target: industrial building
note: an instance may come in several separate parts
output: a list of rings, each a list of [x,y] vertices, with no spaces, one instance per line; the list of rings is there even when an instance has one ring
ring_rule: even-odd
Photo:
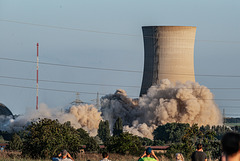
[[[148,89],[153,85],[159,84],[162,79],[168,79],[173,83],[180,82],[185,83],[186,81],[190,81],[195,82],[194,67],[194,45],[195,39],[196,27],[188,26],[145,26],[142,27],[144,43],[144,70],[140,95],[146,94]]]
[[[0,103],[0,115],[7,116],[12,116],[13,114],[12,113],[4,104]]]

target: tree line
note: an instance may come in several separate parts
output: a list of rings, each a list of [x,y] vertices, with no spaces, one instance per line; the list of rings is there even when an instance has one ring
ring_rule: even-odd
[[[30,157],[34,159],[56,157],[61,150],[66,149],[72,156],[76,156],[84,146],[86,152],[101,152],[106,151],[110,153],[117,153],[125,155],[135,155],[139,156],[144,150],[145,146],[151,146],[168,145],[169,147],[166,153],[156,155],[164,155],[169,158],[173,158],[175,153],[180,152],[188,159],[195,149],[197,143],[202,143],[204,147],[204,150],[209,157],[214,158],[218,158],[221,153],[220,139],[227,131],[233,131],[229,127],[223,126],[199,126],[196,124],[191,125],[182,123],[167,123],[167,124],[158,126],[153,133],[154,138],[153,140],[136,136],[127,132],[123,132],[123,126],[121,118],[117,119],[113,127],[112,136],[111,134],[108,121],[100,121],[97,136],[94,137],[90,136],[83,128],[76,129],[72,127],[70,122],[66,122],[62,124],[57,120],[46,119],[41,119],[36,122],[32,122],[25,130],[10,134],[6,132],[0,131],[0,134],[4,139],[9,140],[7,149],[21,151],[23,157]],[[100,148],[100,145],[104,145],[104,148]]]

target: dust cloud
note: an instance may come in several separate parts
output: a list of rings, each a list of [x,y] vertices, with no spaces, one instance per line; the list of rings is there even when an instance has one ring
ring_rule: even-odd
[[[102,98],[102,103],[101,108],[104,119],[110,120],[110,123],[114,123],[114,122],[118,117],[122,118],[125,131],[128,131],[136,135],[144,137],[153,138],[152,133],[154,129],[158,126],[163,124],[176,122],[181,123],[187,123],[192,124],[196,123],[199,125],[222,125],[222,116],[220,111],[214,101],[214,96],[207,87],[199,85],[198,83],[192,82],[188,82],[184,84],[180,83],[172,84],[169,80],[165,79],[160,82],[160,85],[153,86],[148,90],[147,94],[140,97],[138,101],[132,99],[127,97],[126,92],[122,90],[118,90],[115,94],[108,95]]]
[[[154,139],[152,133],[156,127],[163,124],[176,122],[203,125],[222,125],[222,116],[220,111],[214,101],[214,96],[207,87],[198,84],[194,82],[180,83],[172,84],[169,80],[165,79],[158,85],[150,87],[147,94],[137,99],[129,98],[124,90],[120,89],[113,94],[106,95],[101,98],[101,108],[99,112],[93,105],[83,104],[77,105],[70,107],[67,111],[63,111],[56,108],[49,108],[44,104],[40,104],[39,110],[27,110],[27,113],[14,119],[11,117],[4,117],[0,116],[0,129],[6,131],[19,131],[32,122],[42,118],[58,119],[61,124],[69,120],[74,128],[82,128],[88,132],[92,136],[96,136],[99,123],[102,120],[107,120],[109,121],[111,132],[115,122],[118,117],[122,119],[124,127],[122,128],[126,131],[138,136]]]
[[[70,121],[72,126],[75,128],[82,128],[87,131],[90,135],[91,136],[95,136],[97,135],[97,131],[98,125],[101,119],[101,112],[98,112],[98,111],[93,105],[81,104],[77,106],[73,106],[66,110],[70,112],[68,112],[60,110],[57,108],[48,108],[46,104],[40,104],[39,108],[36,112],[35,108],[34,110],[27,110],[28,112],[13,119],[12,117],[3,117],[5,116],[0,117],[1,122],[0,124],[0,128],[2,131],[15,132],[22,130],[33,121],[38,121],[39,119],[48,118],[53,120],[57,119],[60,123],[64,123],[68,121]]]

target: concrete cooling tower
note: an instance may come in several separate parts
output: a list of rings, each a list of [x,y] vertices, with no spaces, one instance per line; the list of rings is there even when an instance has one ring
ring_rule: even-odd
[[[5,116],[9,116],[14,115],[12,113],[4,104],[0,103],[0,117],[1,115]]]
[[[169,79],[172,83],[176,83],[178,81],[184,83],[187,81],[195,82],[194,67],[194,43],[195,39],[196,27],[186,26],[147,26],[142,28],[143,32],[144,44],[144,70],[141,90],[140,92],[140,96],[147,93],[148,88],[149,88],[153,85],[159,84],[162,79]]]

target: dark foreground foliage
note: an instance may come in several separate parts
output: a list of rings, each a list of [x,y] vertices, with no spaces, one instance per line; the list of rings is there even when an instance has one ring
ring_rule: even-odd
[[[108,120],[105,121],[101,120],[99,124],[98,133],[98,137],[104,142],[106,142],[110,137],[110,133],[109,124]]]
[[[158,154],[159,156],[168,157],[171,161],[174,157],[175,153],[183,153],[185,160],[189,160],[192,152],[196,150],[196,143],[203,143],[203,149],[209,158],[216,159],[220,156],[221,152],[220,140],[224,133],[233,130],[225,126],[202,126],[200,127],[196,124],[192,125],[179,123],[168,123],[157,127],[154,132],[154,141],[147,138],[143,138],[127,133],[123,133],[122,123],[119,117],[114,126],[114,135],[110,136],[109,121],[101,121],[99,125],[98,134],[96,137],[90,137],[86,131],[82,129],[76,129],[71,126],[69,121],[61,125],[57,120],[43,119],[33,122],[27,127],[25,131],[19,132],[16,134],[12,134],[5,132],[0,132],[3,142],[8,135],[9,149],[21,152],[23,157],[38,159],[40,158],[45,159],[49,159],[54,156],[55,158],[58,153],[65,149],[75,158],[84,145],[85,149],[85,152],[95,154],[105,151],[112,153],[124,155],[131,155],[138,156],[143,153],[145,146],[153,146],[166,145],[170,146],[166,153]],[[105,144],[103,145],[100,150],[99,145]],[[239,130],[236,127],[235,130]]]
[[[10,141],[8,147],[9,150],[21,151],[23,147],[23,142],[19,135],[15,133],[14,133],[11,140]]]
[[[82,140],[78,131],[72,127],[71,128],[70,122],[65,122],[67,123],[61,124],[57,121],[59,120],[42,119],[37,122],[32,122],[31,125],[27,127],[28,134],[24,138],[22,154],[24,156],[28,156],[32,158],[50,158],[53,156],[57,156],[58,153],[64,149],[65,149],[70,152],[73,156],[77,153],[78,153],[81,147]]]
[[[183,136],[186,129],[190,127],[190,125],[189,124],[179,123],[166,123],[168,124],[158,126],[157,129],[155,129],[153,133],[154,135],[154,140],[160,140],[168,144],[169,143],[171,143],[180,142],[182,137]]]
[[[110,137],[110,138],[106,143],[107,150],[112,153],[126,154],[135,155],[140,155],[144,150],[144,146],[143,148],[142,143],[139,138],[139,137],[133,135],[128,133],[122,133],[118,136],[114,136]]]
[[[165,154],[168,158],[172,158],[176,153],[182,153],[187,160],[190,159],[191,155],[196,149],[196,145],[199,143],[201,143],[203,145],[203,149],[206,154],[207,154],[208,158],[216,159],[220,157],[218,156],[221,156],[220,142],[217,138],[216,132],[212,129],[203,127],[199,128],[197,124],[194,124],[190,127],[186,128],[184,132],[180,142],[175,142],[171,144],[169,149],[168,149],[166,154]]]

